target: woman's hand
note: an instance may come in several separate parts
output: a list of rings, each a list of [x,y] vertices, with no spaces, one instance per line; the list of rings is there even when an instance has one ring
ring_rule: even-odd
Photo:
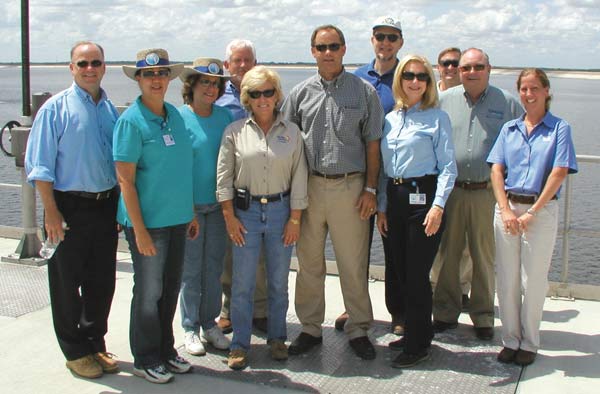
[[[443,209],[439,207],[434,205],[429,210],[427,214],[423,223],[425,227],[425,234],[429,237],[434,235],[438,232],[441,225],[442,218],[443,214]]]
[[[523,213],[518,219],[516,219],[520,228],[520,232],[522,233],[526,233],[528,228],[528,226],[534,218],[534,215],[531,214],[527,212]]]
[[[501,212],[501,217],[503,224],[505,233],[511,234],[512,235],[516,235],[520,234],[522,229],[520,223],[515,214],[509,206],[504,207]]]
[[[377,218],[376,222],[378,230],[382,236],[387,237],[388,226],[386,213],[382,211],[378,211],[377,214]]]
[[[286,223],[282,237],[284,246],[288,246],[295,245],[299,238],[300,232],[300,222],[296,220],[292,221],[291,219]]]
[[[244,234],[248,232],[240,221],[234,214],[230,216],[226,217],[225,222],[226,220],[226,226],[228,235],[231,240],[236,246],[240,247],[245,245],[245,241]]]
[[[139,253],[145,256],[156,256],[157,252],[156,248],[150,235],[146,228],[140,229],[139,230],[134,228],[135,239],[137,248]]]
[[[189,239],[192,240],[196,239],[199,234],[200,226],[195,214],[194,215],[192,221],[188,224],[187,233]]]

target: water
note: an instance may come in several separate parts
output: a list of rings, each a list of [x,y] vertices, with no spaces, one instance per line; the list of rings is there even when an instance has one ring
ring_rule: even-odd
[[[600,155],[600,127],[595,120],[594,114],[600,107],[600,80],[591,80],[551,77],[552,92],[554,96],[552,103],[552,113],[565,119],[572,125],[575,145],[577,154]],[[580,172],[572,178],[574,186],[573,207],[571,225],[578,228],[600,229],[600,211],[598,201],[600,197],[598,166],[593,164],[579,163]],[[577,236],[572,236],[570,247],[570,281],[576,283],[600,285],[600,246],[597,239]],[[4,125],[8,120],[19,119],[21,112],[21,70],[17,67],[0,67],[0,124]],[[31,68],[31,93],[48,91],[55,93],[69,86],[72,80],[67,66],[48,67],[44,66]],[[136,83],[125,76],[120,67],[109,67],[103,81],[103,85],[114,104],[121,105],[132,101],[140,94]],[[20,190],[0,186],[0,225],[21,226],[20,199]],[[282,79],[283,88],[286,93],[297,83],[314,74],[315,70],[308,68],[276,68]],[[0,183],[20,184],[20,173],[15,169],[14,159],[1,156],[0,161]],[[506,74],[492,74],[491,83],[516,94],[515,84],[516,74],[512,73]],[[558,237],[550,275],[551,280],[559,280],[560,274],[561,236]],[[171,83],[166,99],[177,106],[181,104],[181,82],[175,78]],[[372,264],[383,264],[383,254],[379,236],[375,234],[372,255]],[[332,248],[328,247],[326,253],[326,259],[335,259]],[[42,217],[38,197],[38,219]],[[5,147],[10,148],[10,143],[5,139]]]

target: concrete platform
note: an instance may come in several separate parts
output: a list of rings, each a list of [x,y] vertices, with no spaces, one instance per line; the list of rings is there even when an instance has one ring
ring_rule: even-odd
[[[327,307],[323,346],[305,355],[293,357],[282,363],[270,360],[264,336],[253,335],[249,368],[241,372],[230,371],[225,364],[226,353],[209,348],[207,357],[187,357],[195,367],[192,373],[178,376],[169,385],[154,385],[132,375],[132,361],[128,339],[129,311],[132,282],[132,268],[128,253],[118,253],[117,287],[109,322],[108,347],[120,359],[121,373],[94,380],[75,378],[64,366],[64,360],[54,336],[47,292],[46,267],[31,267],[0,263],[0,391],[7,393],[203,393],[272,393],[295,392],[352,393],[555,393],[598,394],[600,390],[600,303],[593,301],[568,301],[547,299],[542,325],[542,348],[535,363],[525,368],[497,363],[495,357],[500,348],[500,321],[496,320],[496,340],[484,343],[475,339],[468,315],[461,315],[459,328],[437,336],[433,343],[431,360],[412,369],[396,370],[388,367],[395,354],[387,348],[387,343],[398,338],[388,332],[388,318],[383,299],[383,283],[379,281],[369,283],[376,321],[369,335],[376,345],[378,359],[366,362],[357,358],[348,347],[345,335],[333,329],[332,322],[343,309],[338,277],[331,275],[326,278]],[[290,307],[288,319],[288,335],[293,340],[300,330],[293,306],[295,274],[290,273]],[[0,237],[0,256],[11,254],[18,244],[17,240]],[[177,344],[181,345],[183,334],[177,313],[174,324]]]

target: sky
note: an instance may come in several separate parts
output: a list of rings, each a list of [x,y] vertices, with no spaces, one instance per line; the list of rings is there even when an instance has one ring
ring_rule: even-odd
[[[600,0],[515,0],[508,2],[473,0],[436,1],[430,0],[394,1],[358,0],[116,0],[30,0],[30,61],[35,62],[63,62],[69,60],[69,49],[74,42],[85,39],[99,42],[104,47],[108,61],[134,61],[138,49],[161,47],[168,50],[172,59],[191,62],[196,57],[224,58],[224,48],[232,38],[247,38],[256,44],[258,62],[314,62],[310,52],[310,36],[313,29],[321,24],[335,24],[345,33],[347,45],[345,63],[366,63],[374,57],[370,41],[373,22],[378,16],[391,15],[401,20],[405,42],[399,56],[410,53],[423,54],[435,63],[439,51],[450,46],[482,48],[489,54],[491,65],[517,67],[528,66],[576,69],[600,69]],[[1,0],[0,13],[0,62],[19,62],[21,58],[21,0]]]

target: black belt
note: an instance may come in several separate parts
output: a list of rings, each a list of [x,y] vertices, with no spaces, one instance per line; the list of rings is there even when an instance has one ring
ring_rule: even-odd
[[[328,179],[338,179],[362,173],[360,171],[356,171],[347,173],[337,174],[326,174],[318,172],[319,171],[312,170],[310,174]]]
[[[108,190],[100,192],[95,193],[82,191],[66,191],[65,193],[88,199],[99,200],[104,200],[110,198],[110,197],[115,190],[115,188],[113,188]]]
[[[507,191],[507,198],[511,201],[516,203],[529,204],[534,204],[540,196],[536,195],[531,195],[517,194],[509,191],[508,193]],[[557,199],[557,198],[556,194],[550,199],[553,200]]]
[[[410,183],[415,182],[417,183],[429,180],[433,180],[437,178],[437,175],[426,175],[421,177],[403,178],[389,178],[393,185],[409,184]]]
[[[287,191],[282,193],[278,193],[269,195],[257,196],[253,196],[250,198],[254,201],[258,201],[262,204],[266,204],[269,202],[273,202],[283,200],[283,198],[289,195],[291,191]]]
[[[471,182],[455,181],[454,187],[458,187],[467,190],[477,190],[486,189],[488,186],[488,182]]]

